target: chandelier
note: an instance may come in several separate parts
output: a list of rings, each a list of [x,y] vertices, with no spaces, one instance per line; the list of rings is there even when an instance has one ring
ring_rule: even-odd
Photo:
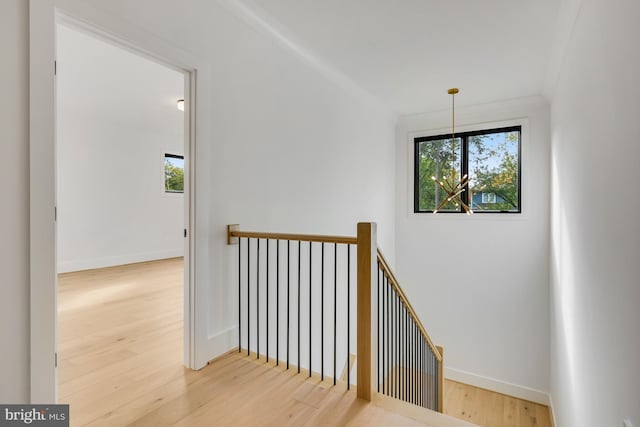
[[[448,203],[452,202],[457,206],[461,206],[467,215],[473,214],[473,210],[462,200],[461,196],[463,192],[465,192],[470,180],[466,173],[456,182],[453,177],[449,178],[445,176],[440,180],[433,176],[431,178],[446,194],[443,200],[437,208],[432,212],[435,214]],[[452,125],[451,140],[455,141],[455,95],[460,92],[458,88],[452,88],[447,91],[452,97]]]

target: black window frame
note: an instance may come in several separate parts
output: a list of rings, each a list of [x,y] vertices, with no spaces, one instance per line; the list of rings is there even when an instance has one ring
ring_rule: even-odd
[[[515,125],[513,126],[503,127],[456,133],[454,135],[456,139],[461,138],[461,157],[460,161],[461,173],[461,177],[468,173],[468,138],[474,136],[498,133],[519,132],[518,145],[518,210],[473,210],[474,214],[522,214],[522,125]],[[414,137],[414,196],[414,213],[433,213],[433,210],[419,210],[419,147],[420,143],[432,141],[451,139],[451,133],[438,135],[418,137]],[[469,206],[469,192],[468,185],[465,185],[462,201]],[[450,210],[441,210],[437,213],[452,214],[464,214],[464,210],[461,207],[458,211]]]
[[[184,156],[182,155],[167,153],[165,151],[163,158],[163,162],[167,162],[166,161],[167,158],[171,158],[180,159],[184,161]],[[184,189],[180,191],[181,190],[167,190],[166,185],[166,175],[164,175],[164,192],[168,194],[184,194]],[[183,168],[183,173],[184,171],[184,166]]]

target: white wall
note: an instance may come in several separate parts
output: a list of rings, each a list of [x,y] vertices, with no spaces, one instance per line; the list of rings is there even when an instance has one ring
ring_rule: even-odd
[[[57,31],[57,143],[58,273],[180,256],[183,254],[184,198],[182,194],[164,193],[163,153],[184,155],[184,113],[176,109],[176,100],[184,98],[184,75],[179,72],[60,24]]]
[[[235,250],[224,245],[224,225],[237,222],[245,229],[355,235],[357,221],[367,220],[378,221],[381,246],[393,256],[393,134],[394,118],[386,111],[367,99],[346,91],[319,74],[263,35],[243,25],[222,11],[211,11],[208,19],[216,22],[207,26],[218,30],[207,37],[214,42],[209,55],[224,55],[224,60],[216,60],[212,129],[215,146],[211,161],[211,226],[216,236],[210,244],[214,285],[209,290],[216,307],[209,312],[212,333],[219,331],[214,325],[234,326],[236,322],[234,305],[236,288],[221,285],[235,282]]]
[[[0,70],[0,143],[4,159],[0,172],[0,181],[4,183],[2,208],[0,208],[0,287],[0,340],[1,344],[0,383],[0,403],[25,403],[29,397],[29,181],[29,139],[28,82],[29,65],[28,58],[28,3],[22,0],[7,0],[0,7],[0,50],[3,58]]]
[[[640,3],[632,0],[583,0],[561,67],[553,98],[551,113],[552,131],[552,158],[551,391],[558,427],[582,426],[587,427],[620,426],[626,416],[636,425],[640,426],[640,337],[638,333],[640,293],[640,227],[638,220],[640,193],[637,183],[640,125],[640,92],[637,79],[640,74],[639,26]]]
[[[495,122],[524,118],[522,140],[522,214],[499,214],[453,215],[413,214],[413,136],[435,129],[442,129],[442,133],[450,132],[451,110],[401,117],[397,129],[396,184],[396,242],[397,276],[435,342],[445,348],[447,377],[529,399],[545,402],[547,398],[549,370],[548,364],[549,316],[548,304],[549,186],[549,108],[543,99],[535,97],[456,109],[456,127],[459,131],[495,127]],[[467,272],[473,272],[473,280],[466,280]]]

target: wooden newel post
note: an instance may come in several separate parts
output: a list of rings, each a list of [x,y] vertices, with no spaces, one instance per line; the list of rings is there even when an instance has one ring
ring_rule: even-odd
[[[377,304],[377,295],[376,288],[377,268],[376,223],[358,223],[357,228],[357,397],[366,400],[370,401],[376,392],[376,375],[375,370],[377,354],[374,350],[374,344],[377,340],[376,331],[373,325]]]
[[[437,400],[437,411],[443,414],[444,398],[443,400],[444,392],[444,351],[442,346],[436,346],[437,349],[442,357],[442,359],[437,362],[438,367],[437,378],[438,387]]]

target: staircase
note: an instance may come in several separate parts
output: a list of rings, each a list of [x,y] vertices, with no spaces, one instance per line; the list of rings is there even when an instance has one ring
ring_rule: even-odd
[[[227,230],[228,245],[237,245],[235,264],[238,298],[238,354],[274,368],[340,390],[355,394],[360,401],[398,413],[425,424],[435,426],[467,426],[471,425],[443,414],[443,350],[433,343],[382,254],[376,246],[376,223],[358,223],[356,237],[253,232],[240,230],[238,225],[228,225]]]

